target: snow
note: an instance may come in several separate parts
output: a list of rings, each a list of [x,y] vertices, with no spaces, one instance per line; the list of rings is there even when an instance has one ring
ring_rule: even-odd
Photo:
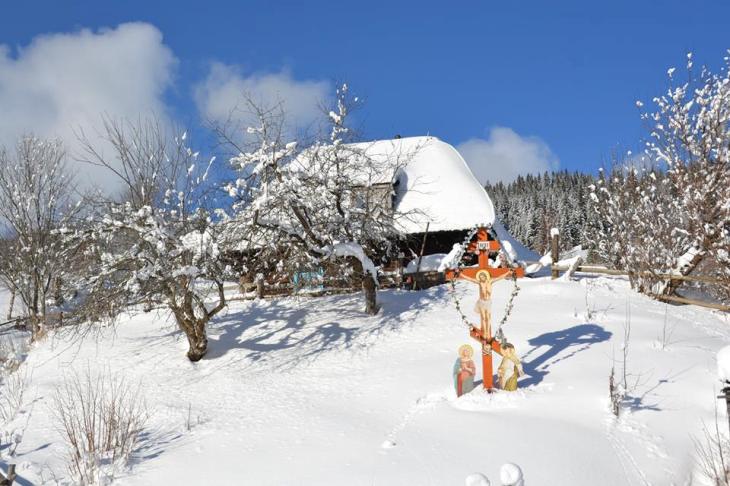
[[[564,252],[560,255],[561,259],[568,259],[579,256],[585,260],[588,258],[588,250],[583,248],[582,245],[577,245],[571,249]]]
[[[541,270],[548,267],[552,264],[552,257],[550,251],[540,258],[537,262],[533,262],[527,265],[525,269],[525,273],[531,275],[538,275]]]
[[[584,249],[579,245],[563,253],[562,252],[560,261],[555,262],[556,266],[569,267],[568,272],[563,276],[565,280],[570,280],[577,267],[581,265],[587,259],[588,251]],[[535,275],[541,275],[539,272],[553,264],[551,251],[549,251],[536,262],[529,263],[525,269],[526,274]]]
[[[323,249],[323,252],[339,257],[353,257],[357,259],[361,262],[364,271],[370,274],[377,284],[377,270],[373,262],[365,253],[361,245],[351,242],[339,242]]]
[[[462,245],[459,243],[455,243],[450,251],[442,260],[439,266],[438,271],[444,271],[448,269],[453,269],[459,266],[461,256],[463,255],[462,249]]]
[[[424,255],[418,266],[418,258],[415,258],[408,263],[403,273],[415,273],[418,267],[420,272],[435,271],[441,272],[458,266],[457,258],[461,253],[461,244],[456,243],[448,254],[439,253],[428,255]],[[533,254],[512,237],[499,224],[500,229],[498,235],[505,251],[511,260],[517,262],[524,262],[520,257],[531,257]],[[498,262],[490,260],[491,266],[498,266]],[[519,252],[515,249],[515,245],[519,248]]]
[[[480,473],[469,474],[465,480],[465,486],[491,486],[489,479],[484,475]]]
[[[379,293],[383,309],[376,317],[359,312],[361,294],[308,298],[295,297],[234,302],[209,324],[210,352],[195,365],[184,358],[187,343],[166,311],[125,315],[115,328],[102,328],[86,337],[58,332],[35,344],[22,368],[29,378],[25,411],[33,410],[16,459],[22,484],[62,484],[68,478],[63,462],[64,451],[50,406],[54,389],[71,370],[108,369],[142,385],[150,419],[130,470],[116,480],[115,485],[205,484],[310,485],[331,484],[459,484],[477,471],[488,477],[504,479],[504,463],[518,464],[529,484],[620,486],[639,484],[687,484],[695,468],[693,438],[702,437],[702,423],[713,424],[718,386],[714,354],[730,343],[730,316],[690,306],[672,307],[668,319],[675,332],[664,350],[652,345],[663,330],[666,305],[632,292],[626,280],[619,277],[600,277],[567,282],[540,278],[520,280],[521,291],[504,332],[522,358],[525,375],[517,392],[487,394],[479,388],[460,398],[454,395],[451,370],[459,345],[471,341],[456,311],[448,285],[417,292],[390,290]],[[628,307],[632,324],[628,371],[643,378],[626,399],[620,419],[613,417],[608,408],[608,376],[623,338]],[[494,318],[500,319],[512,287],[503,281],[494,284]],[[473,283],[457,282],[456,292],[469,314],[477,292]],[[727,419],[721,406],[719,422],[723,428]]]
[[[515,464],[511,463],[506,463],[501,467],[500,472],[500,479],[503,485],[504,486],[522,486],[523,482],[523,474],[519,466]]]
[[[507,231],[499,220],[495,220],[493,224],[493,228],[499,239],[507,250],[513,260],[520,262],[528,262],[537,260],[539,258],[538,254],[523,245],[519,240],[514,237]]]
[[[443,271],[442,266],[444,262],[448,260],[449,254],[438,253],[436,254],[424,255],[420,263],[420,267],[418,266],[419,258],[412,259],[406,266],[404,270],[404,274],[416,273],[418,267],[420,272],[430,272]]]
[[[396,177],[399,183],[397,190],[395,205],[396,212],[405,216],[400,218],[399,223],[402,230],[406,233],[423,233],[429,222],[429,232],[469,229],[477,225],[489,225],[495,221],[495,213],[493,204],[486,192],[476,179],[461,156],[454,147],[434,137],[411,137],[398,139],[373,141],[354,145],[374,159],[395,159],[405,166]],[[391,176],[385,174],[382,182],[390,182]]]
[[[576,256],[572,258],[567,260],[562,260],[557,264],[560,266],[566,265],[568,268],[567,270],[561,278],[562,280],[567,281],[571,280],[578,267],[583,264],[583,258],[580,256]]]
[[[3,360],[20,361],[27,352],[29,340],[29,333],[15,329],[12,325],[2,325],[0,328],[0,364]],[[10,292],[6,289],[0,286],[0,323],[5,322],[8,312],[10,301]],[[13,316],[16,316],[21,309],[20,299],[16,299],[14,306],[14,311]]]
[[[216,257],[219,253],[219,249],[213,237],[208,230],[201,232],[196,230],[182,236],[181,239],[181,243],[182,247],[192,252],[194,260],[197,261],[206,256]]]
[[[513,247],[510,241],[506,240],[502,242],[502,246],[504,250],[512,261],[514,261],[518,259],[518,255],[516,251]]]
[[[730,382],[730,346],[726,346],[719,351],[717,355],[718,375],[720,379],[724,382]]]
[[[690,265],[691,261],[700,253],[700,248],[692,246],[688,251],[678,257],[676,267],[675,273],[679,274],[681,275],[683,270]]]

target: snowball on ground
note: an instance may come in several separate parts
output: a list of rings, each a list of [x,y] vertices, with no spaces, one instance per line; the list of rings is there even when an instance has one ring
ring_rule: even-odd
[[[505,463],[500,469],[500,479],[503,485],[504,486],[523,486],[523,475],[521,470],[519,466],[515,464],[511,463]]]
[[[465,486],[491,486],[489,479],[484,475],[480,473],[473,473],[468,476],[465,480]]]
[[[730,346],[721,348],[717,355],[717,359],[718,373],[719,378],[724,381],[730,381]]]

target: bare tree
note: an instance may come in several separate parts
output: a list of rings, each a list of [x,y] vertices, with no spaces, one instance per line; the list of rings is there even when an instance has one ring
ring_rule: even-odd
[[[67,263],[68,248],[64,243],[60,230],[69,225],[81,208],[75,201],[75,187],[66,165],[66,155],[60,142],[44,140],[33,137],[24,137],[18,143],[14,154],[10,154],[5,150],[0,150],[0,230],[2,234],[2,258],[0,262],[0,280],[20,298],[28,316],[34,340],[45,331],[47,315],[47,302],[51,294],[53,284],[63,278]]]
[[[213,159],[200,167],[199,154],[188,147],[186,133],[175,137],[156,120],[132,123],[107,120],[105,124],[105,140],[113,149],[109,156],[87,139],[82,137],[87,162],[104,167],[116,175],[122,187],[121,194],[101,201],[101,209],[89,228],[74,233],[70,239],[82,245],[86,254],[92,256],[85,281],[89,291],[86,305],[90,316],[103,314],[112,317],[127,306],[141,303],[160,302],[170,310],[189,343],[188,358],[192,361],[199,361],[207,352],[207,322],[227,305],[223,288],[223,267],[217,245],[217,229],[213,222],[211,213],[205,206],[206,186]],[[208,303],[211,290],[214,296],[212,304]]]

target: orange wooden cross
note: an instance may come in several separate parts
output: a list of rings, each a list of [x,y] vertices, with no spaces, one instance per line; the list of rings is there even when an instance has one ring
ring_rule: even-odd
[[[452,270],[447,271],[446,278],[450,280],[460,278],[476,283],[479,272],[486,270],[492,278],[504,279],[510,272],[514,271],[517,277],[524,277],[524,269],[519,267],[515,269],[504,267],[496,268],[489,266],[489,254],[500,249],[499,241],[489,239],[487,228],[479,228],[476,235],[476,239],[468,244],[467,251],[478,254],[478,266],[463,268],[458,274]],[[481,328],[472,326],[470,330],[470,336],[480,342],[482,349],[483,381],[483,387],[488,390],[494,389],[492,350],[501,355],[502,351],[499,342],[493,339],[490,323],[491,317],[491,311],[486,309],[487,319],[485,319],[485,312],[480,312]]]

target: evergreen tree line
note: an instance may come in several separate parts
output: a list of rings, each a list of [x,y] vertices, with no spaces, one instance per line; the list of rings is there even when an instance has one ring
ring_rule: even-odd
[[[499,183],[484,186],[495,206],[495,210],[498,218],[510,233],[528,247],[541,255],[546,253],[550,247],[550,228],[559,228],[561,236],[561,250],[568,250],[578,245],[587,246],[586,229],[589,217],[593,214],[590,210],[589,187],[596,181],[592,175],[562,171],[560,172],[521,176],[509,184]]]

